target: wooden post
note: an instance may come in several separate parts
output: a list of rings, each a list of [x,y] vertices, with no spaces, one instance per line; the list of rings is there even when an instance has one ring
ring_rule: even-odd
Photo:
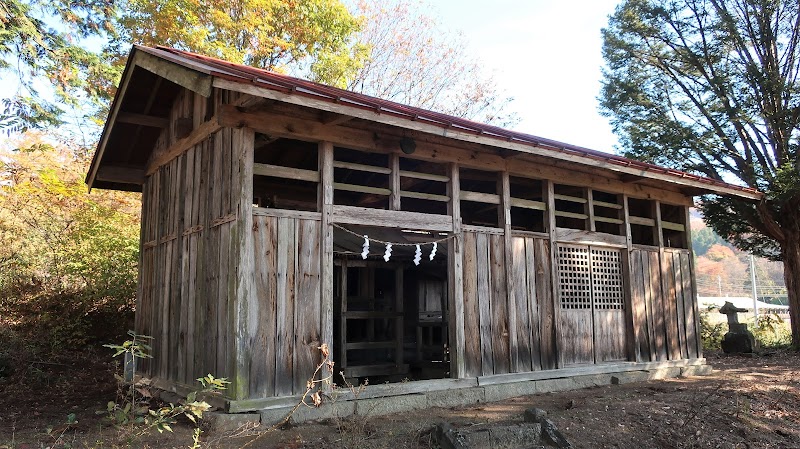
[[[338,363],[337,371],[344,371],[347,367],[347,353],[346,349],[347,333],[348,285],[348,266],[347,259],[343,258],[341,261],[340,274],[340,299],[338,312],[340,317],[339,326],[339,335],[338,344],[340,348],[340,352],[337,357]]]
[[[253,194],[253,174],[254,130],[246,128],[232,130],[232,157],[237,158],[238,173],[232,173],[232,188],[237,190],[235,197],[237,204],[231,206],[236,208],[237,217],[230,230],[235,238],[232,242],[237,248],[231,251],[232,258],[239,259],[231,262],[239,267],[235,271],[235,317],[229,317],[235,325],[234,357],[235,375],[233,380],[234,392],[234,399],[246,399],[249,395],[249,376],[252,359],[252,343],[257,338],[259,325],[258,316],[258,299],[255,288],[255,259],[253,235],[253,208],[252,204]]]
[[[464,242],[460,209],[460,181],[458,164],[452,162],[449,166],[450,181],[448,185],[448,194],[450,198],[448,205],[448,211],[452,218],[454,238],[450,241],[450,248],[448,252],[448,283],[449,313],[448,323],[451,378],[463,378],[465,374],[465,343],[463,273],[463,248]]]
[[[320,175],[318,198],[318,208],[321,213],[321,225],[320,266],[321,329],[321,342],[328,344],[330,353],[334,354],[335,349],[333,339],[333,228],[331,224],[332,209],[334,200],[333,191],[333,144],[329,142],[320,142],[318,160]],[[341,352],[346,349],[342,347]],[[333,373],[323,373],[327,375]]]
[[[395,337],[396,341],[395,356],[395,363],[399,369],[404,363],[403,353],[404,345],[404,302],[403,275],[404,271],[402,267],[395,268],[395,313],[399,314],[395,318]]]
[[[661,205],[660,201],[652,201],[652,212],[654,219],[653,233],[655,245],[662,249],[664,247],[662,227],[661,218]],[[660,254],[663,254],[663,251],[660,251]]]
[[[556,228],[554,183],[548,179],[545,183],[546,219],[546,231],[549,237],[551,250],[550,255],[551,296],[553,316],[553,346],[555,349],[556,368],[564,368],[564,363],[563,352],[560,347],[561,331],[561,311],[559,297],[558,256],[558,247],[556,233]]]
[[[390,206],[390,210],[401,210],[400,177],[399,155],[396,153],[389,154],[389,163],[391,171],[391,185]]]
[[[593,192],[591,188],[586,188],[586,195],[587,201],[585,205],[585,213],[587,216],[587,224],[586,229],[589,231],[594,232],[596,231],[595,216],[593,200]]]
[[[624,302],[626,326],[626,345],[628,360],[638,362],[642,362],[642,355],[640,349],[640,343],[638,339],[641,333],[636,330],[643,326],[642,318],[645,316],[640,309],[642,304],[634,299],[633,280],[633,267],[631,255],[632,251],[632,242],[631,229],[629,219],[629,212],[628,199],[627,195],[622,195],[623,204],[622,217],[623,223],[621,226],[625,237],[626,245],[623,261]]]
[[[695,341],[697,352],[697,357],[702,359],[703,355],[703,344],[702,344],[699,308],[697,296],[697,288],[696,283],[694,249],[693,251],[690,221],[690,207],[684,207],[685,225],[685,236],[687,247],[689,250],[689,273],[687,273],[691,280],[691,295],[693,307],[695,334]]]
[[[508,333],[509,333],[509,362],[510,372],[519,372],[519,352],[517,335],[516,298],[514,277],[513,254],[511,226],[511,211],[510,178],[508,171],[504,171],[500,173],[498,185],[500,192],[500,224],[504,230],[505,265],[507,301]]]

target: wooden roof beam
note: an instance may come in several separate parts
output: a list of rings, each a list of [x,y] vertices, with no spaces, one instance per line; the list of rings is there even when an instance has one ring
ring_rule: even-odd
[[[181,65],[158,57],[142,51],[136,51],[133,58],[135,66],[140,67],[172,82],[178,85],[186,88],[207,98],[211,96],[213,77],[209,75],[190,69]]]
[[[167,127],[170,123],[168,118],[142,114],[120,111],[117,116],[117,122],[162,129]]]
[[[353,119],[354,117],[342,114],[335,113],[326,111],[322,111],[321,115],[320,122],[326,125],[339,125],[347,122]]]
[[[141,169],[124,166],[103,165],[99,168],[95,177],[96,181],[112,182],[126,184],[142,185],[144,183],[145,173],[143,169]]]
[[[623,173],[625,174],[620,174],[619,178],[621,182],[628,183],[634,183],[639,181],[645,179],[645,177],[640,175],[630,174],[629,174]]]
[[[206,139],[221,128],[218,116],[214,116],[209,121],[205,122],[191,132],[185,137],[177,141],[163,152],[152,155],[145,172],[147,176],[151,175],[156,172],[159,168],[190,149],[190,148]]]
[[[681,193],[691,197],[715,193],[708,189],[699,188],[693,187],[686,187],[681,189]]]

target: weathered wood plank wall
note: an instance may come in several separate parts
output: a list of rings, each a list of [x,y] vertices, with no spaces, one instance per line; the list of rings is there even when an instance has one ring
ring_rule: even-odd
[[[146,178],[143,189],[141,284],[137,306],[136,328],[138,333],[153,336],[153,357],[140,366],[141,371],[168,381],[192,385],[198,377],[211,373],[219,377],[232,376],[234,367],[234,321],[237,287],[235,274],[239,266],[240,252],[235,243],[241,223],[243,205],[247,214],[251,213],[240,197],[241,152],[253,152],[240,142],[248,137],[240,130],[222,129],[157,169],[154,173]],[[160,154],[189,130],[181,128],[199,127],[207,116],[208,99],[184,90],[176,99],[170,118],[170,126],[162,133],[154,154]],[[211,104],[220,105],[234,100],[233,95],[217,92]]]
[[[550,283],[549,246],[547,239],[527,237],[513,237],[512,266],[514,271],[515,293],[514,303],[517,309],[517,321],[518,325],[517,340],[519,372],[556,368],[556,361],[554,344],[555,340],[553,318],[553,297]]]
[[[504,236],[499,233],[464,232],[463,267],[464,322],[467,332],[473,332],[472,337],[465,340],[465,376],[474,376],[520,372],[555,368],[556,364],[554,325],[553,320],[553,297],[550,283],[549,246],[546,239],[529,237],[515,237],[511,238],[512,250],[512,261],[505,262]],[[514,296],[511,303],[515,309],[517,325],[516,342],[510,342],[509,326],[507,278],[503,269],[513,269]],[[515,370],[510,362],[512,358],[517,361]]]
[[[265,216],[256,216],[253,220],[256,284],[256,293],[258,297],[258,310],[249,313],[257,313],[259,324],[255,340],[251,342],[252,360],[249,378],[250,397],[282,396],[303,393],[310,377],[320,360],[317,348],[321,342],[320,249],[321,225],[319,220]]]
[[[694,299],[695,295],[692,288],[690,269],[690,253],[686,250],[671,250],[663,251],[663,259],[658,250],[634,249],[631,253],[631,263],[632,301],[638,309],[643,309],[641,321],[637,323],[638,330],[635,334],[636,344],[644,361],[660,361],[699,357],[701,344],[697,331],[696,323],[699,318],[695,316]]]

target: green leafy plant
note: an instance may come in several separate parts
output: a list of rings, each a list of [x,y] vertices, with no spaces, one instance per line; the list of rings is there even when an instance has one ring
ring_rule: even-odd
[[[700,320],[701,338],[704,350],[719,350],[721,347],[721,343],[724,336],[727,331],[725,323],[721,322],[713,322],[711,319],[710,314],[717,310],[717,306],[709,306],[708,308],[700,310]]]
[[[226,389],[229,383],[226,378],[216,378],[211,374],[197,379],[201,388],[189,393],[185,399],[176,404],[172,403],[153,408],[148,403],[153,396],[149,390],[149,382],[145,379],[137,379],[127,382],[123,376],[116,376],[121,385],[127,386],[121,402],[109,401],[105,410],[98,411],[97,414],[104,414],[110,422],[116,426],[143,426],[137,430],[139,435],[153,429],[161,433],[165,431],[173,432],[172,427],[180,416],[184,416],[195,425],[192,448],[199,448],[201,432],[200,423],[204,413],[211,409],[211,405],[198,397],[202,394],[214,394]],[[153,337],[139,334],[133,331],[127,331],[131,338],[120,344],[108,344],[104,346],[114,350],[114,357],[124,356],[126,361],[135,361],[139,359],[152,358],[151,347],[148,343]]]
[[[754,323],[752,331],[761,348],[772,349],[785,348],[791,346],[791,330],[787,322],[778,315],[774,313],[768,313],[764,314],[760,314]]]

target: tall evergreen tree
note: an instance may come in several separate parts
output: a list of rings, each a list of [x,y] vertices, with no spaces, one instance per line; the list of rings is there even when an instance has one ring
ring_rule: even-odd
[[[114,19],[116,12],[113,0],[53,0],[0,0],[0,72],[5,89],[16,87],[9,97],[3,100],[3,109],[0,113],[0,128],[10,132],[34,128],[44,128],[60,125],[67,109],[86,117],[96,117],[96,107],[103,107],[113,93],[112,83],[118,78],[120,69],[108,64],[108,55],[88,48],[84,43],[94,38],[107,39],[113,37],[115,32]]]
[[[606,67],[601,95],[601,105],[619,136],[626,156],[661,164],[758,189],[766,194],[760,202],[704,195],[700,206],[705,218],[715,231],[740,249],[784,262],[784,273],[791,309],[793,344],[800,348],[800,162],[798,141],[800,120],[800,5],[796,0],[625,0],[610,18],[608,27],[603,31]]]

